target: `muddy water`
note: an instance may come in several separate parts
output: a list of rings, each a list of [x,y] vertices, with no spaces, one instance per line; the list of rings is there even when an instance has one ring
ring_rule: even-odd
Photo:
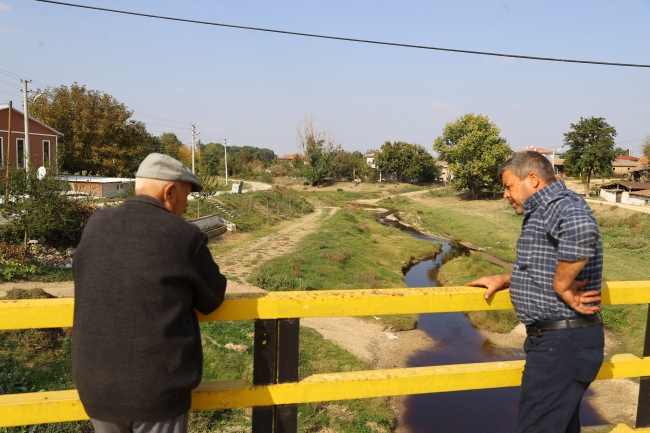
[[[415,433],[446,432],[465,433],[509,432],[513,429],[517,411],[519,387],[505,388],[408,396],[405,402],[406,409],[400,422],[408,432]],[[420,314],[418,328],[426,332],[436,343],[431,349],[416,353],[408,361],[408,367],[501,361],[505,360],[524,359],[523,349],[509,350],[495,347],[476,330],[463,313],[442,313],[438,314]],[[442,250],[434,259],[421,262],[413,267],[406,273],[404,280],[409,288],[438,286],[437,276],[440,266],[452,259],[469,253],[466,247],[454,242],[426,236],[407,227],[380,219],[383,224],[394,225],[415,237],[443,244]],[[583,400],[581,411],[581,424],[586,425],[605,424],[604,420]]]

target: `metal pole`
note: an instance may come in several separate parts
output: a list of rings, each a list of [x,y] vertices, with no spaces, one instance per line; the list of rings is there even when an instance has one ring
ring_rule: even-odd
[[[24,153],[24,167],[26,171],[28,170],[30,161],[31,154],[30,147],[29,124],[28,105],[28,97],[27,83],[32,81],[30,80],[21,80],[23,84],[24,115],[24,129],[25,133],[23,155]]]
[[[9,202],[8,201],[9,195],[9,165],[11,164],[10,157],[11,151],[10,153],[11,145],[11,130],[12,108],[12,101],[9,101],[8,110],[8,133],[7,154],[5,159],[6,167],[6,177],[5,182],[6,180],[5,203]]]
[[[227,148],[228,142],[227,144],[227,139],[224,139],[224,146],[225,164],[225,181],[226,187],[228,184],[228,176],[227,157]]]
[[[195,125],[191,123],[191,149],[192,169],[192,173],[195,173],[195,146],[194,142],[195,134]]]
[[[640,377],[640,384],[639,388],[637,412],[635,425],[636,429],[650,427],[650,376]],[[646,327],[644,344],[643,355],[644,358],[650,356],[650,306],[649,306],[646,323]]]

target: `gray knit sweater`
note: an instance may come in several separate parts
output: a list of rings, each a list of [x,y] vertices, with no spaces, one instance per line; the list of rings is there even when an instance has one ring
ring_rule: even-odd
[[[97,211],[89,220],[74,258],[75,307],[72,351],[73,377],[86,412],[93,418],[105,421],[131,421],[152,422],[164,420],[188,411],[191,403],[191,392],[200,382],[202,374],[202,348],[199,328],[195,309],[205,314],[214,311],[223,301],[226,283],[207,247],[207,237],[195,226],[172,214],[157,199],[144,195],[129,198],[119,207]]]

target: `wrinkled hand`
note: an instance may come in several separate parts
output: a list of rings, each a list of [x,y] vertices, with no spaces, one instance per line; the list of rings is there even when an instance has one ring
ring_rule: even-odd
[[[509,282],[509,275],[494,275],[480,278],[469,282],[464,285],[471,286],[486,287],[487,289],[483,297],[487,300],[494,292],[506,288]]]
[[[597,290],[589,291],[579,291],[578,289],[586,286],[589,280],[575,280],[565,292],[563,292],[560,296],[565,303],[580,314],[591,315],[600,310],[600,306],[591,306],[586,304],[597,302],[602,300],[602,298]]]

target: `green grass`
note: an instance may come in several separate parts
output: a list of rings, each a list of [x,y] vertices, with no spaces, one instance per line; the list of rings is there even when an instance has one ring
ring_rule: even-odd
[[[470,242],[481,247],[488,248],[487,252],[505,261],[514,261],[516,242],[523,218],[515,214],[510,207],[504,207],[502,201],[492,200],[466,200],[459,197],[457,193],[451,195],[443,190],[433,190],[427,194],[427,198],[421,202],[414,202],[404,197],[396,197],[379,201],[378,205],[389,208],[398,209],[403,220],[408,223],[415,223],[424,230],[442,236]],[[440,193],[440,197],[435,196]]]
[[[491,263],[483,259],[479,256],[474,255],[469,257],[460,257],[452,260],[444,264],[440,269],[438,276],[439,282],[446,286],[459,286],[483,276],[507,273],[510,270]],[[496,311],[479,311],[465,313],[473,325],[480,329],[484,329],[492,332],[505,333],[510,332],[519,322],[516,315],[513,310],[500,310]]]
[[[269,190],[242,194],[228,194],[209,199],[218,203],[234,213],[234,217],[224,215],[225,218],[235,223],[238,231],[248,232],[256,230],[262,227],[274,226],[285,220],[297,217],[314,211],[314,207],[303,197],[299,195],[292,189],[276,186]]]
[[[440,245],[417,239],[394,228],[385,227],[372,220],[370,213],[351,206],[347,209],[341,209],[324,222],[320,230],[303,238],[297,245],[296,253],[284,255],[264,263],[249,278],[250,283],[269,291],[320,290],[340,290],[351,289],[405,287],[402,270],[409,264],[412,258],[421,259],[433,256],[440,249]],[[416,323],[416,315],[405,316],[384,316],[382,322],[397,330],[413,329]]]

